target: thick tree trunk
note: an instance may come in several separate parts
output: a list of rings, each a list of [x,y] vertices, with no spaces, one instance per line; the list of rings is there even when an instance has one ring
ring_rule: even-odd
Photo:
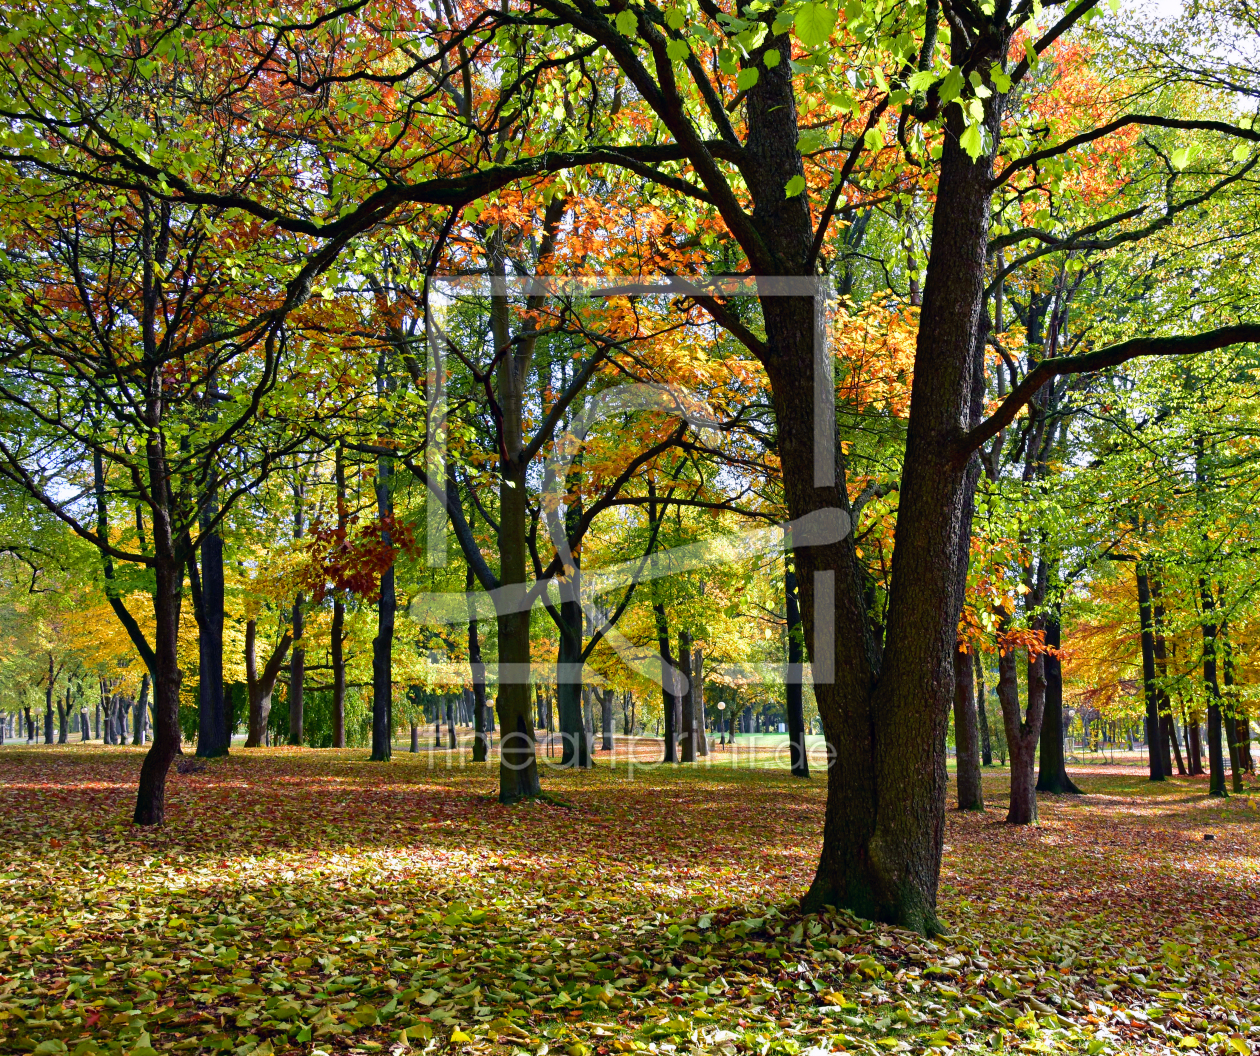
[[[154,658],[153,739],[142,765],[133,820],[137,825],[158,825],[165,820],[165,781],[171,763],[180,752],[179,697],[181,673],[178,667],[178,639],[184,572],[183,563],[173,556],[168,522],[162,510],[155,511],[154,522],[156,583],[153,599],[155,619]]]
[[[583,718],[582,639],[583,616],[580,604],[575,598],[567,597],[560,602],[559,611],[562,625],[559,629],[556,687],[561,745],[561,766],[582,769],[590,768],[592,764],[585,722]]]
[[[691,636],[689,631],[679,631],[678,648],[678,662],[682,683],[682,690],[679,695],[680,699],[681,728],[680,733],[680,763],[693,763],[696,759],[694,732],[695,718],[691,663]]]
[[[978,738],[977,719],[973,696],[974,684],[972,669],[973,657],[970,651],[958,650],[955,656],[955,686],[954,715],[956,754],[958,810],[984,811]]]
[[[395,628],[396,602],[394,565],[392,561],[381,575],[377,613],[377,633],[373,641],[372,666],[372,761],[387,761],[391,758],[393,726],[392,717],[392,647]],[[379,515],[383,520],[392,514],[392,498],[390,490],[390,480],[392,473],[392,459],[383,457],[378,462],[375,490]],[[384,544],[391,545],[388,529],[383,529]]]
[[[885,637],[897,646],[881,655],[871,638],[852,534],[834,546],[797,549],[795,563],[807,641],[817,653],[816,629],[825,613],[815,611],[816,570],[834,579],[836,682],[815,686],[825,733],[833,753],[820,864],[804,906],[831,904],[924,933],[940,931],[936,910],[946,797],[945,738],[954,695],[954,655],[963,595],[971,506],[977,474],[957,452],[959,440],[972,420],[990,212],[992,155],[973,161],[959,145],[964,129],[961,110],[951,106],[946,119],[926,283],[920,317]],[[788,298],[762,299],[767,336],[774,353],[767,367],[773,390],[785,489],[790,513],[795,518],[822,507],[847,509],[847,498],[835,484],[818,487],[815,476],[813,403],[812,314],[808,306]],[[786,62],[779,77],[762,78],[787,89],[749,93],[749,151],[755,154],[757,137],[796,137],[796,117]],[[957,35],[953,45],[956,58],[982,71],[1003,57],[1002,41],[986,38],[969,46]],[[759,215],[772,180],[753,188]],[[773,172],[780,201],[787,170]]]
[[[1058,657],[1047,654],[1045,658],[1046,698],[1040,738],[1040,762],[1036,791],[1057,794],[1083,794],[1066,773],[1064,750],[1062,665]],[[1045,619],[1045,644],[1055,650],[1061,648],[1061,619],[1057,603]]]
[[[225,613],[225,583],[222,540],[215,532],[203,536],[200,548],[201,563],[199,601],[197,616],[199,653],[198,722],[197,757],[209,758],[229,755],[230,742],[224,692],[223,630]],[[209,510],[203,516],[208,520],[212,514]]]
[[[1140,621],[1141,647],[1146,713],[1145,722],[1149,777],[1153,781],[1163,781],[1165,776],[1162,757],[1155,661],[1153,612],[1148,577],[1145,566],[1140,563],[1135,566]]]
[[[785,686],[787,725],[789,737],[791,775],[797,777],[810,778],[803,711],[803,658],[804,646],[795,575],[790,568],[785,573],[785,582],[787,637],[787,666]]]

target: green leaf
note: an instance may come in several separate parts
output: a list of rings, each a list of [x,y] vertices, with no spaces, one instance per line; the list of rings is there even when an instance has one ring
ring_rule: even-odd
[[[675,7],[666,11],[665,16],[665,20],[668,27],[674,30],[679,30],[684,24],[686,19],[684,12],[680,9]]]
[[[736,86],[738,90],[742,91],[750,89],[758,83],[760,71],[758,67],[750,67],[740,71],[736,79]]]
[[[942,104],[947,104],[959,96],[964,85],[964,77],[960,67],[953,66],[942,81],[938,90],[938,96]]]
[[[920,71],[915,73],[909,78],[908,85],[911,91],[916,93],[925,91],[936,81],[936,75],[931,71]]]
[[[821,3],[805,3],[798,9],[793,25],[795,34],[802,44],[811,48],[827,43],[838,17],[837,11]]]
[[[999,92],[1004,93],[1009,91],[1011,86],[1011,78],[1001,66],[995,63],[991,68],[990,73],[990,80]]]
[[[983,147],[980,124],[969,124],[958,142],[973,160],[978,159]]]
[[[763,56],[763,64],[768,69],[772,69],[778,66],[781,60],[781,53],[776,49],[768,49]]]
[[[804,177],[800,175],[796,175],[789,180],[785,188],[785,196],[789,198],[799,195],[805,190],[806,184]]]
[[[617,30],[622,36],[631,37],[637,35],[637,17],[632,9],[627,9],[620,12],[615,19],[615,25]]]
[[[1244,143],[1240,143],[1234,147],[1232,154],[1234,162],[1242,162],[1250,155],[1250,149],[1248,145]]]
[[[666,51],[667,55],[672,62],[684,62],[690,53],[690,49],[688,45],[684,40],[674,39],[667,43]]]

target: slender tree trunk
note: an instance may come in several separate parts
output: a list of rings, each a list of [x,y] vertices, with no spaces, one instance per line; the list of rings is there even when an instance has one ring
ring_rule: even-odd
[[[80,708],[80,724],[81,742],[87,742],[91,737],[91,726],[88,712],[86,708]]]
[[[395,627],[396,601],[394,565],[392,561],[381,575],[377,613],[377,634],[373,641],[372,750],[371,761],[387,761],[391,758],[393,725],[392,720],[392,649]],[[392,471],[392,459],[383,456],[378,462],[375,490],[379,517],[384,521],[391,516],[393,511],[390,487]],[[387,526],[382,532],[385,545],[393,545]]]
[[[1040,764],[1036,791],[1057,794],[1083,794],[1066,773],[1064,749],[1062,664],[1057,656],[1047,654],[1045,658],[1046,698],[1040,738]],[[1059,605],[1055,603],[1045,618],[1045,639],[1047,646],[1056,650],[1061,647],[1061,618]]]
[[[305,672],[304,609],[305,599],[302,593],[298,591],[292,609],[292,625],[293,641],[290,665],[289,696],[289,729],[288,744],[296,746],[304,744],[304,686]],[[304,492],[299,480],[294,481],[294,539],[299,545],[304,533]]]
[[[420,751],[419,740],[419,724],[413,720],[410,724],[411,739],[410,746],[410,753],[416,754]]]
[[[455,718],[455,704],[453,698],[448,695],[446,701],[447,726],[448,730],[448,747],[452,750],[456,749],[458,745]]]
[[[663,603],[657,602],[653,606],[659,653],[661,664],[662,702],[664,725],[664,763],[678,762],[676,738],[675,715],[677,707],[676,679],[674,673],[674,662],[671,651],[668,623]]]
[[[1224,761],[1221,742],[1222,724],[1221,696],[1217,676],[1216,640],[1217,628],[1210,615],[1215,609],[1212,591],[1206,579],[1200,578],[1200,595],[1203,612],[1202,645],[1203,680],[1207,691],[1208,708],[1207,725],[1209,767],[1209,795],[1223,797],[1227,796],[1224,771]]]
[[[144,745],[148,726],[148,706],[151,681],[147,670],[142,676],[141,688],[136,707],[136,716],[134,727],[133,745]]]
[[[1192,720],[1186,723],[1187,750],[1189,757],[1189,771],[1192,776],[1203,775],[1202,756],[1202,747],[1200,739],[1200,726],[1199,719],[1196,715]]]
[[[978,654],[973,662],[976,675],[976,697],[982,758],[982,764],[987,767],[993,765],[993,761],[990,729],[987,708],[987,690],[985,682],[983,659]]]
[[[70,685],[66,686],[64,703],[59,697],[57,703],[58,735],[57,741],[58,745],[68,743],[69,735],[69,719],[71,712],[70,698],[71,694]]]
[[[171,763],[181,751],[178,715],[181,674],[178,665],[178,636],[184,574],[183,562],[173,556],[168,521],[163,510],[157,510],[154,517],[156,587],[154,592],[155,636],[154,644],[155,666],[153,709],[153,739],[142,766],[133,821],[139,825],[159,825],[165,820],[165,782]]]
[[[1153,613],[1148,575],[1145,566],[1140,563],[1135,566],[1140,619],[1142,660],[1146,710],[1145,723],[1149,772],[1149,780],[1162,781],[1165,777],[1162,757],[1155,661]]]
[[[230,746],[224,689],[223,631],[225,615],[225,582],[222,539],[218,533],[206,531],[217,511],[216,490],[212,484],[200,516],[203,532],[200,549],[200,571],[198,575],[195,554],[189,570],[194,577],[194,614],[198,629],[199,673],[198,698],[198,735],[195,755],[210,758],[228,755]]]
[[[1232,650],[1226,624],[1222,623],[1219,629],[1219,638],[1222,648],[1222,662],[1225,691],[1224,695],[1223,716],[1231,770],[1231,779],[1232,791],[1236,794],[1241,794],[1244,790],[1242,777],[1241,744],[1236,714],[1237,698],[1233,690],[1234,682],[1233,673]]]
[[[559,605],[560,621],[556,683],[561,744],[561,766],[583,769],[592,767],[586,728],[583,716],[582,649],[583,614],[579,601],[571,596],[564,596]]]
[[[679,631],[678,648],[678,662],[682,683],[682,690],[679,695],[681,719],[680,744],[681,751],[680,762],[687,763],[695,762],[696,757],[694,733],[695,716],[691,666],[691,636],[689,631]]]
[[[48,664],[44,722],[44,743],[51,746],[54,742],[54,718],[53,701],[55,693],[55,684],[56,676],[54,666],[54,657],[51,651],[48,655]]]
[[[1014,824],[1035,824],[1038,818],[1034,771],[1045,697],[1044,653],[1028,663],[1029,680],[1026,713],[1021,715],[1017,674],[1019,657],[1012,648],[999,657],[998,697],[1001,702],[1007,743],[1010,756],[1011,787],[1007,822]]]
[[[346,748],[345,723],[345,706],[346,672],[344,657],[344,633],[345,605],[339,593],[334,596],[330,633],[330,659],[333,677],[332,718],[333,735],[332,748]],[[348,512],[346,500],[344,450],[339,442],[336,449],[334,463],[338,532],[344,535],[348,524]]]
[[[973,656],[970,651],[958,650],[955,657],[955,693],[954,712],[957,776],[958,809],[980,811],[984,809],[978,738],[977,719],[973,694],[975,685],[972,672]]]
[[[609,686],[602,690],[600,695],[601,709],[601,750],[610,752],[614,751],[613,732],[613,702],[614,692]]]
[[[704,693],[704,655],[702,649],[696,647],[693,651],[693,665],[692,675],[694,687],[696,744],[698,755],[707,757],[709,753],[709,740],[706,729],[707,723],[707,714]]]
[[[482,656],[479,634],[479,625],[473,600],[469,595],[468,646],[472,684],[474,735],[472,762],[484,762],[488,759],[491,724],[487,722],[486,689],[486,671]],[[470,595],[476,583],[471,566],[466,573],[465,588],[466,594]]]
[[[791,774],[796,777],[810,778],[803,710],[803,656],[804,646],[795,575],[789,568],[785,573],[785,584],[787,636],[787,669],[785,687],[787,723],[789,738]]]

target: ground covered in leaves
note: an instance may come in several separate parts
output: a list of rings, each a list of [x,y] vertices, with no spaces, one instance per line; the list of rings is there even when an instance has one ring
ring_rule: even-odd
[[[801,917],[793,905],[813,874],[825,781],[797,782],[781,771],[716,766],[547,776],[557,802],[505,809],[494,802],[494,770],[445,767],[445,753],[404,756],[381,766],[352,751],[253,750],[170,779],[168,825],[160,831],[137,831],[128,824],[140,750],[78,746],[0,750],[0,1052],[135,1054],[221,1051],[225,1054],[439,1051],[589,1055],[618,1052],[790,1053],[987,1050],[1126,1052],[1197,1048],[1241,1056],[1260,1046],[1260,821],[1251,797],[1209,801],[1203,784],[1179,778],[1155,788],[1133,773],[1080,775],[1087,797],[1042,801],[1042,825],[1018,830],[1002,824],[1003,810],[949,817],[940,909],[954,936],[934,941],[838,915]],[[990,804],[1001,804],[1005,777],[995,772],[985,782]]]

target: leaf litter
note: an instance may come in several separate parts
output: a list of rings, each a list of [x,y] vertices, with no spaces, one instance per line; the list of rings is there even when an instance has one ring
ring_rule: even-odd
[[[1006,1051],[1112,1053],[1198,1050],[1245,1056],[1260,1042],[1260,818],[1250,797],[1208,800],[1200,783],[1177,779],[1155,788],[1135,774],[1083,776],[1086,798],[1042,798],[1042,824],[1021,830],[1001,823],[1002,811],[948,816],[939,910],[953,934],[933,940],[838,913],[802,915],[794,904],[812,878],[825,798],[824,781],[799,782],[778,771],[720,767],[550,774],[547,784],[561,801],[503,808],[494,799],[494,768],[433,766],[442,755],[402,756],[386,767],[349,752],[252,751],[171,778],[168,826],[152,832],[128,824],[139,752],[88,747],[0,752],[0,1052],[48,1054],[225,1054],[461,1052],[583,1056],[620,1052],[790,1053]],[[1002,802],[1005,777],[986,774],[987,801]]]

